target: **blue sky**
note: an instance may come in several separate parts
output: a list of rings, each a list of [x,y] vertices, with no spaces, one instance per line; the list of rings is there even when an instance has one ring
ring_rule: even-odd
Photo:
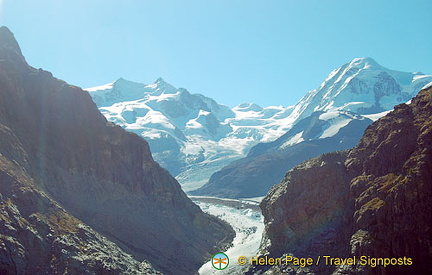
[[[371,57],[387,68],[404,71],[419,71],[432,75],[432,23],[430,16],[432,0],[401,1],[397,0],[260,0],[123,0],[77,0],[73,1],[55,0],[0,0],[0,24],[9,27],[16,37],[29,64],[35,67],[51,71],[55,76],[68,82],[85,88],[109,83],[121,77],[138,82],[152,84],[159,76],[175,86],[187,88],[191,93],[201,93],[231,107],[243,102],[253,102],[263,106],[276,105],[288,106],[297,102],[307,91],[318,87],[330,72],[357,57]]]

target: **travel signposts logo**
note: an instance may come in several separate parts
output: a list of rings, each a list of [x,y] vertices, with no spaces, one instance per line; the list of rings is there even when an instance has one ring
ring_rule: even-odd
[[[212,257],[211,261],[214,268],[218,270],[222,270],[228,267],[229,263],[229,258],[225,253],[219,252]]]

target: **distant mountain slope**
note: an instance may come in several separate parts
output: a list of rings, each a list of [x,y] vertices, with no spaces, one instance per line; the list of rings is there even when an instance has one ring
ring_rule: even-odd
[[[74,246],[81,243],[82,247],[70,247],[72,257],[81,249],[86,249],[86,241],[95,240],[95,255],[112,246],[119,258],[115,260],[107,259],[103,256],[78,263],[82,266],[86,261],[90,264],[97,262],[96,273],[109,273],[110,261],[114,261],[117,266],[124,260],[124,269],[130,263],[135,264],[130,257],[108,241],[100,240],[93,230],[101,233],[139,261],[148,260],[157,269],[167,274],[193,274],[212,254],[224,248],[233,239],[234,231],[223,222],[202,212],[182,191],[177,181],[153,160],[147,142],[135,134],[128,132],[106,120],[101,114],[87,92],[55,78],[48,72],[30,67],[26,62],[12,33],[3,26],[0,31],[0,174],[2,181],[0,190],[3,209],[10,214],[14,211],[15,218],[1,213],[0,220],[1,232],[13,234],[1,236],[8,241],[3,244],[2,252],[11,251],[6,257],[13,263],[6,268],[12,273],[27,269],[26,264],[36,261],[37,252],[31,251],[33,244],[42,245],[41,249],[50,249],[53,241],[56,249],[64,248],[66,252],[52,254],[51,265],[59,264],[66,259],[57,257],[68,253],[67,242]],[[29,231],[34,225],[36,232],[26,232],[22,235],[11,232],[12,228],[24,227],[29,218]],[[61,230],[63,226],[72,233],[58,234],[49,233],[49,228]],[[53,240],[48,237],[37,235],[46,232],[57,238],[67,238]],[[80,228],[81,221],[94,230]],[[47,257],[48,250],[39,252]],[[17,259],[14,253],[23,253]],[[73,235],[78,234],[91,234],[91,236]],[[13,221],[22,217],[26,220]],[[56,207],[56,202],[63,207]],[[17,189],[11,191],[10,186]]]
[[[261,205],[266,225],[265,235],[262,244],[262,253],[271,257],[277,257],[291,253],[298,257],[315,257],[325,255],[344,258],[356,256],[357,261],[363,256],[376,262],[376,267],[371,266],[372,262],[353,265],[321,265],[308,267],[302,270],[292,270],[291,274],[307,273],[318,274],[431,274],[432,240],[430,221],[432,214],[432,87],[421,91],[410,103],[396,106],[394,110],[368,127],[357,146],[349,151],[326,154],[298,165],[287,173],[281,183],[271,188]],[[288,268],[286,265],[271,267],[266,274],[279,274]],[[386,266],[375,258],[397,259]]]
[[[192,195],[205,195],[221,197],[238,198],[256,197],[265,195],[272,186],[280,181],[287,170],[308,159],[324,153],[351,148],[357,144],[363,132],[372,120],[359,115],[344,111],[326,112],[319,111],[306,118],[301,120],[283,136],[272,142],[259,144],[253,147],[247,157],[233,162],[212,175],[208,183],[199,189],[191,192]]]
[[[428,83],[432,82],[432,77],[418,73],[408,73],[389,70],[381,66],[370,58],[357,58],[331,73],[319,88],[309,92],[293,107],[293,111],[285,120],[292,128],[285,134],[273,142],[259,144],[251,148],[250,152],[247,157],[233,162],[214,174],[206,184],[190,194],[199,195],[207,195],[236,198],[262,196],[266,194],[270,187],[281,180],[286,171],[305,160],[329,152],[352,148],[359,140],[367,126],[374,120],[382,116],[396,104],[406,102],[419,90]]]

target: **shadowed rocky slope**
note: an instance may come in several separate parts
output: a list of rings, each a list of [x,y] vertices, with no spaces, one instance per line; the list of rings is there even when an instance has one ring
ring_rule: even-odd
[[[8,161],[4,156],[0,155],[0,181],[1,185],[0,202],[0,274],[120,274],[124,273],[131,274],[160,274],[146,261],[141,263],[122,250],[115,244],[96,232],[79,220],[69,214],[35,185],[33,181],[20,166],[13,162]]]
[[[158,269],[166,273],[185,274],[196,271],[204,260],[231,240],[233,236],[233,230],[217,219],[205,214],[187,198],[176,181],[152,159],[147,142],[136,135],[125,131],[120,127],[108,122],[99,112],[88,93],[55,78],[48,72],[28,66],[13,36],[7,28],[1,27],[0,33],[0,154],[5,163],[9,163],[13,173],[21,172],[31,188],[40,193],[34,203],[38,205],[40,196],[59,203],[65,210],[92,228],[102,233],[139,261],[147,259]],[[20,193],[9,194],[6,185],[2,180],[0,188],[5,203],[11,201],[20,211],[27,203]],[[31,262],[33,246],[22,242],[23,249],[27,254],[26,259]],[[10,177],[3,164],[0,171],[7,174],[5,181]],[[37,209],[32,213],[27,213],[24,218],[37,215]],[[16,178],[17,186],[24,184],[20,178]]]
[[[326,255],[336,257],[369,256],[373,258],[412,258],[412,266],[395,265],[371,267],[367,265],[331,266],[320,265],[302,269],[286,266],[272,267],[267,273],[297,274],[308,271],[320,274],[404,274],[431,274],[432,244],[431,220],[432,214],[432,87],[420,92],[409,105],[403,104],[396,106],[395,110],[368,127],[358,145],[353,150],[327,154],[305,162],[289,171],[280,184],[274,186],[263,201],[261,207],[265,218],[266,230],[262,245],[262,253],[276,257],[292,252],[296,257],[316,257]]]

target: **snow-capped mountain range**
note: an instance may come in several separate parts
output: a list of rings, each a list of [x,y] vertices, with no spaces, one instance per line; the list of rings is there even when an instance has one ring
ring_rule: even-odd
[[[232,109],[200,94],[192,94],[182,88],[176,88],[159,78],[154,84],[146,85],[121,79],[109,84],[87,89],[102,113],[107,119],[143,137],[149,142],[154,159],[171,172],[184,185],[185,190],[205,183],[213,173],[232,161],[246,155],[250,147],[260,142],[264,142],[273,140],[286,132],[289,127],[286,120],[291,112],[292,107],[269,107],[263,108],[255,104],[247,103],[239,105]]]
[[[107,119],[143,137],[149,142],[154,159],[171,172],[183,186],[186,191],[193,190],[206,183],[212,174],[231,162],[247,155],[252,146],[264,142],[271,142],[282,136],[299,121],[318,111],[322,112],[319,117],[326,121],[319,132],[312,136],[303,136],[302,130],[281,145],[284,149],[307,139],[322,139],[335,135],[353,119],[369,118],[375,120],[400,103],[408,101],[424,86],[432,81],[432,76],[419,73],[410,73],[394,71],[385,68],[370,58],[357,58],[330,73],[320,87],[307,93],[296,105],[287,107],[279,106],[262,107],[252,103],[240,104],[232,109],[200,94],[191,94],[186,89],[174,87],[160,78],[153,84],[147,85],[125,80],[121,78],[115,82],[101,86],[87,89],[100,110]]]

